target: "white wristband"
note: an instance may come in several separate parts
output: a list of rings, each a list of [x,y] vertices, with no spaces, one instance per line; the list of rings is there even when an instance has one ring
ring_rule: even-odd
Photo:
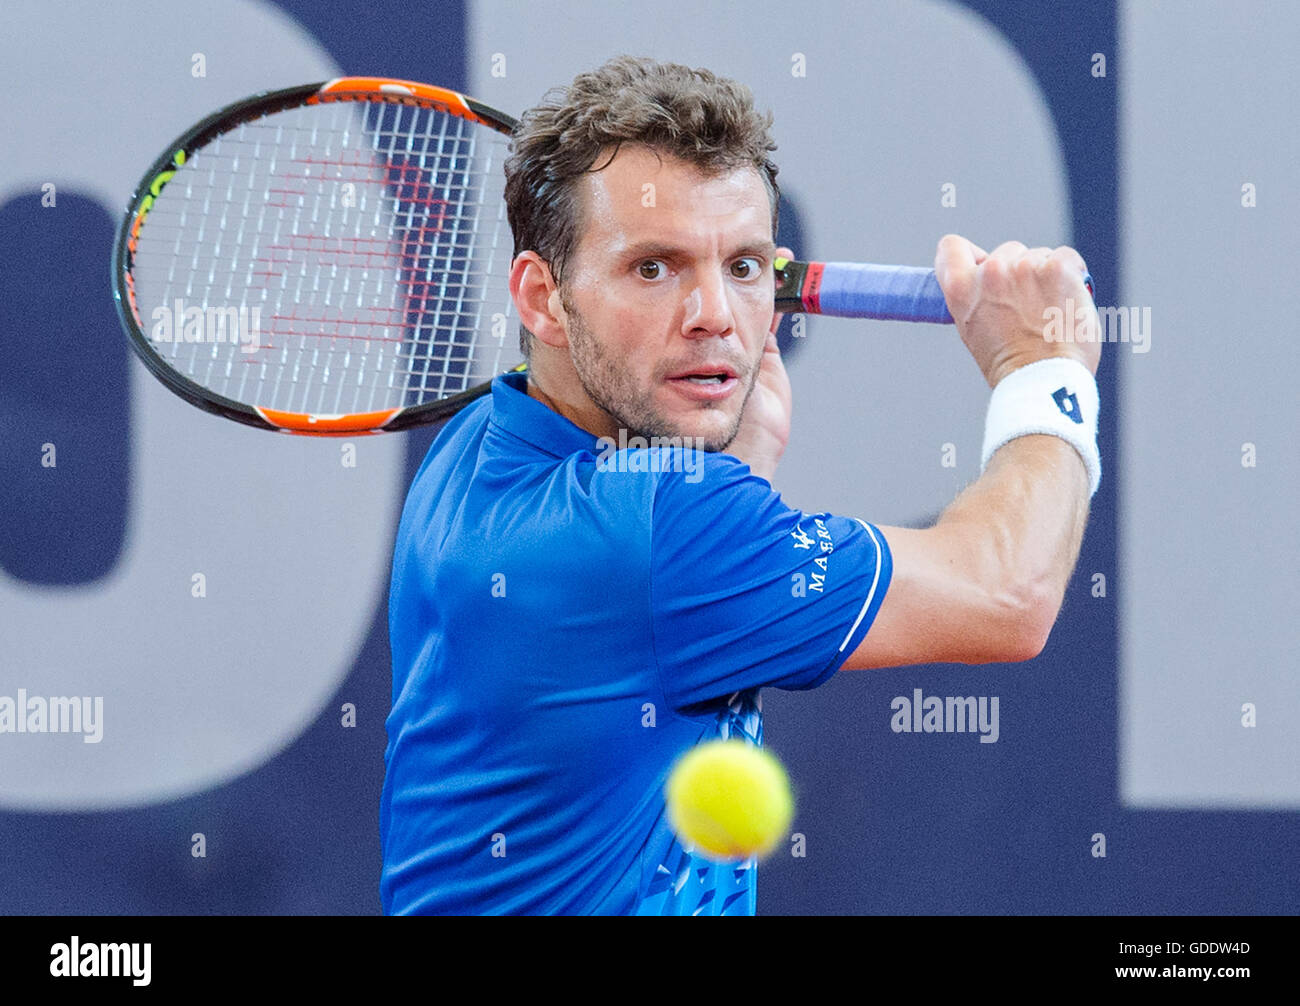
[[[1015,370],[1000,381],[992,393],[986,417],[981,470],[986,468],[994,452],[1012,439],[1031,434],[1045,434],[1059,437],[1073,445],[1084,461],[1090,480],[1091,494],[1095,494],[1101,480],[1101,461],[1096,443],[1099,397],[1094,377],[1084,365],[1072,359],[1057,357],[1038,361]]]

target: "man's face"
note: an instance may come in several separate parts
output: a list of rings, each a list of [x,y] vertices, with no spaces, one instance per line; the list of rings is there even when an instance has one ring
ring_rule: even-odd
[[[756,169],[745,167],[709,177],[687,162],[634,145],[625,145],[607,167],[580,180],[584,228],[565,272],[565,303],[571,360],[588,398],[610,418],[610,432],[622,428],[642,437],[701,437],[708,450],[724,450],[737,433],[746,401],[756,381],[766,337],[773,319],[773,244],[768,192]]]

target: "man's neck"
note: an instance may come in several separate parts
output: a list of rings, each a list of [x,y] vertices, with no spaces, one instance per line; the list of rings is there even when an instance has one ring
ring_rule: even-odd
[[[616,438],[617,430],[613,418],[593,403],[583,392],[579,391],[580,402],[568,402],[560,393],[551,393],[554,389],[550,382],[546,382],[549,390],[544,390],[534,373],[530,370],[527,376],[526,386],[528,395],[567,419],[575,425],[597,437],[607,436]]]

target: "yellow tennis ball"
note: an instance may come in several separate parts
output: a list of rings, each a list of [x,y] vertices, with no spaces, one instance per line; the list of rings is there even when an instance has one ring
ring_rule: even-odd
[[[786,834],[793,816],[793,799],[787,774],[777,758],[764,750],[741,741],[719,740],[699,744],[675,762],[666,785],[667,811],[674,832],[704,857],[720,862],[733,862],[767,855]]]

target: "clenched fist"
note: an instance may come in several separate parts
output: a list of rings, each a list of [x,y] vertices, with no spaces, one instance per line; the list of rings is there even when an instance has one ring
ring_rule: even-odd
[[[1080,361],[1095,375],[1100,359],[1100,326],[1095,307],[1083,279],[1087,267],[1078,252],[1068,246],[1028,248],[1018,241],[1003,242],[990,253],[957,234],[946,235],[939,241],[934,270],[959,333],[991,387],[1012,371],[1042,359],[1062,356]],[[1087,342],[1068,332],[1065,341],[1049,341],[1046,335],[1052,307],[1066,313],[1069,300],[1074,300],[1072,316],[1079,321],[1075,331],[1092,334]]]

